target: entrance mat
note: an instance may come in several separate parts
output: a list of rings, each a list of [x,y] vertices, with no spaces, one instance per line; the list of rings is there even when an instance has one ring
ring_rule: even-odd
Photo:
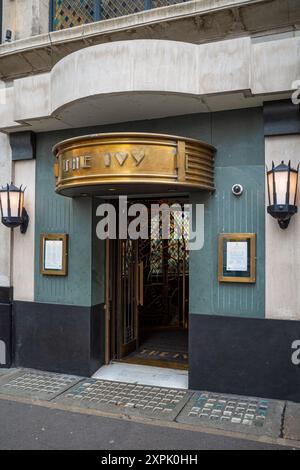
[[[29,398],[29,399],[49,401],[68,389],[76,383],[83,379],[82,378],[71,376],[52,373],[47,373],[28,370],[21,370],[14,374],[5,376],[1,378],[0,387],[0,394]]]
[[[193,394],[183,390],[156,387],[124,383],[93,379],[88,379],[75,386],[59,397],[55,402],[70,405],[74,405],[85,408],[121,414],[132,415],[168,421],[173,421]]]
[[[188,369],[188,354],[183,352],[178,352],[165,350],[161,349],[145,348],[144,347],[126,357],[123,361],[127,362],[141,364],[148,364],[154,365],[160,367],[168,367],[182,369]]]
[[[194,393],[192,398],[179,415],[176,420],[179,423],[196,425],[197,427],[212,428],[223,430],[262,436],[280,437],[281,433],[282,419],[284,408],[284,402],[265,400],[263,399],[223,395],[205,392]]]

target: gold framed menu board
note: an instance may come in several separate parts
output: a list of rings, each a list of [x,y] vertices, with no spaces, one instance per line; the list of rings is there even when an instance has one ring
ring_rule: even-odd
[[[40,239],[40,271],[42,275],[47,276],[67,276],[68,272],[68,234],[41,234]]]
[[[244,283],[256,283],[256,234],[252,233],[236,233],[224,234],[219,234],[219,244],[218,261],[219,267],[218,278],[219,282]]]

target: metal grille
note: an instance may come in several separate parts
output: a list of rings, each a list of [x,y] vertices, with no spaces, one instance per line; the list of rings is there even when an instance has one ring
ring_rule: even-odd
[[[57,30],[69,28],[92,22],[96,20],[94,8],[95,4],[94,0],[56,0],[55,3],[53,23],[53,29]]]
[[[163,241],[162,215],[160,213],[160,217],[153,217],[151,220],[151,244],[150,265],[151,275],[160,275],[163,271],[163,258],[164,246],[168,251],[168,257],[169,271],[178,272],[182,273],[183,271],[188,269],[189,259],[188,245],[190,229],[190,217],[189,206],[185,205],[185,209],[179,205],[177,210],[170,209],[169,240],[165,244]]]
[[[133,266],[135,261],[135,248],[134,244],[132,240],[127,240],[122,243],[122,304],[124,311],[124,344],[126,345],[135,340],[136,334],[135,314],[134,303],[135,296],[134,293],[135,282]]]
[[[185,2],[186,0],[52,0],[52,24],[53,30],[59,30],[90,23],[95,21],[111,19],[133,14],[154,8],[169,6]]]
[[[188,247],[190,228],[190,213],[186,209],[180,210],[172,211],[170,240],[169,241],[169,267],[170,271],[176,272],[183,273],[183,271],[188,271],[189,261],[189,256]]]
[[[145,326],[165,326],[170,325],[178,327],[187,327],[186,320],[188,289],[189,255],[190,211],[189,205],[174,201],[151,201],[156,207],[155,212],[149,204],[148,210],[151,215],[150,219],[151,227],[151,239],[139,240],[139,261],[144,263],[144,304],[139,316]],[[159,214],[157,212],[159,206]]]
[[[136,13],[143,11],[145,8],[145,4],[144,0],[102,0],[101,5],[101,19],[105,20],[108,19],[119,17]]]

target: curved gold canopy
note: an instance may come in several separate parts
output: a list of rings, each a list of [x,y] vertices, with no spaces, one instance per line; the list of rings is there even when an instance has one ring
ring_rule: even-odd
[[[92,135],[69,139],[57,144],[53,149],[56,159],[55,167],[56,185],[57,193],[71,197],[83,195],[144,194],[176,191],[214,190],[214,160],[215,148],[204,142],[192,139],[174,136],[156,134],[136,133],[113,133]]]

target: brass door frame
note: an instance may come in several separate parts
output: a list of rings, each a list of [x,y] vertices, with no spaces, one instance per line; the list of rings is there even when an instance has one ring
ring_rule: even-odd
[[[110,273],[111,275],[110,262],[110,241],[108,238],[105,243],[105,274],[106,278],[105,283],[105,364],[109,364],[111,356],[111,302],[110,300],[111,296]]]

